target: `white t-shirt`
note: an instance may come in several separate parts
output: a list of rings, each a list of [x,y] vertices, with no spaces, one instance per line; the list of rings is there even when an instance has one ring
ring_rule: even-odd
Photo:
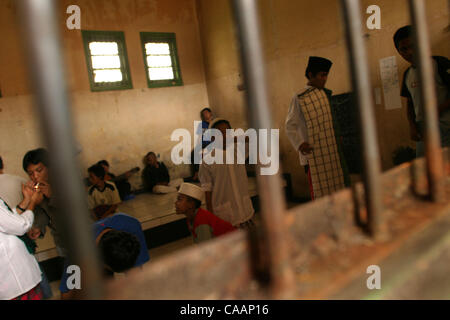
[[[105,186],[103,190],[99,190],[96,186],[93,186],[89,189],[88,202],[89,209],[93,209],[99,206],[104,205],[113,205],[121,203],[121,200],[117,188],[113,182],[105,182]]]

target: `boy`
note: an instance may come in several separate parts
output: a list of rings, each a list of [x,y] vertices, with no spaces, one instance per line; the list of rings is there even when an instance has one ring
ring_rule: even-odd
[[[410,128],[410,135],[412,140],[416,142],[416,156],[420,157],[424,155],[424,145],[423,141],[424,129],[424,122],[423,107],[420,100],[420,88],[418,72],[414,55],[414,45],[412,35],[412,27],[408,25],[397,30],[393,38],[396,49],[405,60],[410,63],[410,67],[404,73],[401,92],[401,96],[407,98],[407,116]],[[444,148],[450,146],[450,76],[449,72],[450,68],[450,62],[448,58],[437,56],[433,56],[432,64],[433,62],[439,120],[439,126],[441,138],[441,144]]]
[[[131,186],[129,182],[128,183],[128,178],[133,174],[139,171],[141,169],[138,167],[134,168],[118,176],[115,175],[109,171],[109,163],[105,160],[100,160],[97,164],[101,165],[105,171],[105,181],[109,181],[114,182],[117,187],[121,200],[126,200],[133,199],[134,197],[131,191]]]
[[[218,152],[223,154],[223,164],[214,163],[208,164],[204,162],[200,165],[199,176],[202,188],[205,192],[207,209],[218,217],[229,222],[235,227],[244,229],[248,229],[254,226],[253,215],[254,217],[254,209],[249,195],[247,174],[245,164],[239,164],[235,161],[231,164],[226,164],[227,144],[227,140],[234,142],[234,139],[228,139],[227,138],[227,129],[231,129],[230,123],[224,119],[216,118],[210,125],[210,129],[218,129],[222,134],[223,144],[222,146],[223,150],[215,149],[210,152]],[[235,156],[238,149],[235,145],[233,158]]]
[[[106,182],[104,179],[105,175],[105,171],[101,165],[96,164],[96,165],[91,166],[88,170],[90,182],[92,183],[92,187],[90,187],[88,194],[88,203],[89,209],[93,210],[94,216],[95,221],[105,218],[115,213],[119,204],[121,203],[120,197],[117,189],[114,183],[110,182]]]
[[[122,213],[118,213],[98,221],[94,225],[94,234],[95,240],[103,261],[103,272],[106,277],[112,277],[114,273],[123,273],[132,268],[141,266],[146,263],[150,259],[145,239],[140,223],[137,219]],[[67,286],[67,281],[70,274],[63,272],[59,288],[61,292],[62,299],[72,299],[76,297],[76,290],[70,291]],[[67,260],[63,269],[66,270],[69,265]]]
[[[209,135],[205,134],[205,133],[209,127],[210,122],[213,120],[213,116],[212,112],[210,108],[205,108],[201,110],[200,115],[202,121],[197,128],[197,134],[199,138],[199,141],[197,141],[191,154],[192,173],[192,177],[184,180],[187,182],[199,182],[198,174],[199,170],[199,164],[195,162],[195,155],[201,155],[204,149],[211,143]]]
[[[148,191],[159,194],[165,194],[175,192],[177,192],[177,187],[179,187],[183,181],[182,179],[176,179],[171,181],[167,168],[163,162],[158,162],[157,158],[154,152],[149,152],[144,158],[146,165],[144,170],[142,176],[145,187]]]
[[[201,188],[193,184],[187,183],[183,183],[180,188],[177,199],[175,203],[176,209],[176,213],[186,215],[188,227],[193,237],[194,243],[200,243],[235,230],[235,229],[230,223],[219,218],[210,212],[201,208],[202,201],[204,197],[204,193]]]
[[[308,86],[293,97],[286,120],[286,132],[291,143],[297,152],[299,152],[300,162],[304,167],[308,177],[311,199],[322,197],[344,188],[346,184],[346,176],[344,175],[345,161],[341,156],[335,130],[336,125],[333,120],[330,99],[332,92],[324,87],[332,64],[330,60],[320,57],[310,57],[305,73],[308,80]]]

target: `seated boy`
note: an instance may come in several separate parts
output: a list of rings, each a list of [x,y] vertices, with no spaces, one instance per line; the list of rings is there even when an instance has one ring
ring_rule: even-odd
[[[88,169],[89,178],[93,186],[89,188],[88,197],[88,203],[89,209],[93,210],[93,216],[95,221],[105,218],[115,213],[119,204],[121,203],[120,197],[117,189],[114,183],[110,182],[106,182],[104,179],[105,175],[105,171],[101,165],[96,164],[92,166]]]
[[[138,167],[134,168],[118,176],[117,176],[109,171],[109,164],[106,160],[102,160],[97,163],[103,167],[105,171],[105,181],[109,181],[114,182],[117,187],[121,199],[124,200],[132,199],[133,197],[131,190],[131,186],[128,180],[129,177],[141,169]]]
[[[122,213],[118,213],[96,222],[93,229],[96,243],[100,252],[104,265],[104,272],[105,276],[110,277],[115,273],[122,273],[134,267],[138,267],[143,265],[150,259],[144,234],[139,221],[131,216]],[[67,281],[70,274],[64,272],[61,279],[60,288],[63,299],[70,299],[75,297],[76,291],[74,290],[70,291],[67,286]],[[69,264],[67,263],[64,268],[66,271]]]
[[[176,209],[176,213],[186,215],[188,227],[193,237],[194,243],[199,243],[236,230],[230,223],[221,219],[210,212],[201,208],[200,208],[204,194],[203,190],[199,187],[193,184],[187,183],[183,183],[180,188],[177,199],[175,203]]]
[[[156,156],[154,152],[149,152],[144,159],[146,166],[142,174],[142,178],[146,189],[151,192],[160,194],[164,194],[178,191],[177,189],[183,181],[182,179],[176,179],[171,181],[168,171],[166,167],[163,162],[158,162]]]

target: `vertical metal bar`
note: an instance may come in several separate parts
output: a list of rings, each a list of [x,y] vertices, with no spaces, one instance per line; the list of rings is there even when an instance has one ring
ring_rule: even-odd
[[[260,26],[258,17],[257,0],[233,0],[234,12],[239,31],[240,49],[242,64],[247,91],[246,97],[251,127],[258,129],[266,129],[270,132],[272,122],[269,107],[263,50],[261,45]],[[286,236],[285,215],[285,202],[279,174],[261,176],[258,171],[258,188],[260,196],[262,215],[263,243],[259,243],[262,249],[257,252],[264,251],[268,263],[271,293],[274,298],[282,297],[292,283],[291,279],[292,273],[288,262],[289,256]]]
[[[444,190],[444,175],[442,151],[440,145],[440,137],[437,107],[437,101],[435,89],[434,72],[432,64],[426,21],[425,5],[423,0],[409,0],[411,18],[413,25],[413,30],[415,42],[415,53],[414,58],[416,63],[419,76],[421,99],[421,103],[424,112],[425,128],[425,132],[424,136],[425,142],[425,152],[427,163],[427,170],[429,193],[433,201],[439,202],[443,201],[445,197]]]
[[[72,134],[72,127],[65,81],[63,71],[63,63],[58,28],[59,24],[55,10],[55,0],[20,0],[18,3],[24,41],[31,78],[45,139],[50,153],[50,177],[55,198],[60,209],[59,214],[63,215],[62,224],[63,234],[67,240],[69,259],[79,266],[81,271],[82,288],[87,298],[100,298],[102,294],[102,280],[91,226],[88,220],[88,212],[79,169],[76,159],[75,143]]]
[[[359,116],[361,135],[361,139],[363,147],[363,158],[364,178],[365,196],[368,215],[368,223],[369,231],[375,238],[379,236],[379,229],[381,222],[381,216],[383,208],[381,200],[381,189],[380,174],[381,170],[378,144],[377,140],[373,101],[372,97],[367,56],[362,34],[361,12],[359,2],[359,0],[341,0],[343,11],[349,57],[349,62],[351,69],[353,88],[356,92],[357,101],[359,108]]]

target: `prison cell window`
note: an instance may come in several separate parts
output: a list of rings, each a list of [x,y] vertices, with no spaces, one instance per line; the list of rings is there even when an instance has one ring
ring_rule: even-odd
[[[141,39],[145,68],[146,66],[146,71],[148,87],[182,86],[183,85],[177,52],[176,41],[176,37],[174,33],[166,33],[140,32]]]
[[[123,32],[99,31],[88,31],[84,30],[82,33],[84,45],[91,90],[96,91],[127,89],[132,88],[131,78],[128,63],[124,36]]]

